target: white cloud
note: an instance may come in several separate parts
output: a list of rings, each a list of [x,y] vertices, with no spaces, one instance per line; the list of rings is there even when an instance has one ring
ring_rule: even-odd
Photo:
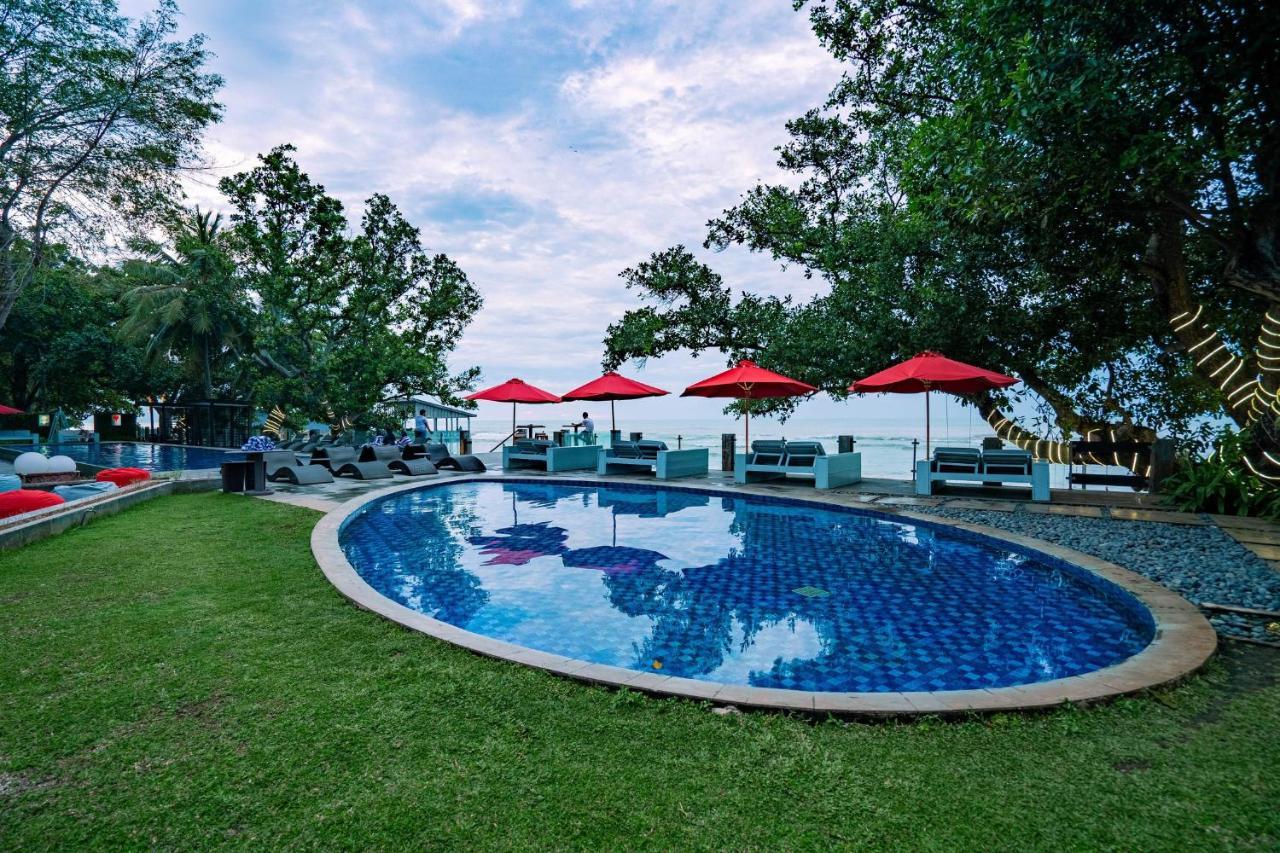
[[[302,168],[344,201],[354,222],[363,198],[384,191],[420,226],[428,247],[454,256],[485,295],[486,307],[462,340],[456,364],[481,363],[489,381],[519,374],[561,390],[585,380],[598,366],[604,329],[637,302],[616,277],[619,270],[677,242],[698,247],[709,220],[759,180],[788,180],[773,165],[787,120],[820,103],[839,76],[839,66],[821,50],[802,16],[774,0],[713,3],[573,3],[559,36],[578,56],[546,60],[556,71],[546,86],[531,86],[497,108],[469,108],[465,90],[440,92],[437,78],[458,63],[466,69],[474,38],[515,52],[540,50],[547,34],[523,41],[526,27],[547,26],[545,6],[485,0],[424,1],[402,5],[346,4],[327,14],[303,14],[304,6],[285,4],[254,19],[262,30],[240,39],[213,5],[188,9],[190,29],[207,32],[225,78],[226,122],[209,132],[209,157],[225,174],[252,166],[255,155],[285,141],[295,143]],[[815,284],[737,249],[708,260],[735,287],[774,292],[811,292]],[[697,360],[674,356],[643,371],[674,385],[714,372],[723,361],[715,355]],[[191,194],[205,206],[219,202],[207,179],[192,185]],[[485,218],[486,204],[507,212]],[[686,404],[663,402],[673,412]]]

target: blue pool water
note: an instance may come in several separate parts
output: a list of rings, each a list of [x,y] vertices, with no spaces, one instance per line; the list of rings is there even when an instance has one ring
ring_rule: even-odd
[[[504,481],[445,485],[400,493],[373,502],[349,520],[339,538],[355,570],[380,593],[417,611],[476,633],[575,659],[716,682],[819,691],[931,691],[1005,686],[1055,679],[1109,666],[1140,651],[1154,636],[1151,615],[1133,596],[1102,578],[1046,556],[941,526],[902,523],[880,515],[769,498],[731,497],[655,487],[554,484]]]
[[[124,467],[136,467],[155,472],[217,468],[229,458],[228,454],[239,452],[213,448],[189,447],[147,443],[116,442],[112,443],[64,443],[49,445],[11,447],[12,451],[38,451],[48,456],[66,455],[78,462],[105,468]]]

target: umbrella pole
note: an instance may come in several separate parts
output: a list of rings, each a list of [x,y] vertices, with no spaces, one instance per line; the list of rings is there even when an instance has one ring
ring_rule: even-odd
[[[930,391],[926,388],[925,400],[926,398],[926,451],[925,458],[930,459],[931,418],[930,413]]]
[[[745,430],[744,443],[745,441],[744,453],[750,453],[749,423],[750,421],[750,406],[749,402],[745,412],[744,426]]]
[[[513,400],[512,407],[512,430],[510,439],[514,448],[516,433],[516,421],[517,417],[516,412],[517,405]]]
[[[610,399],[611,407],[611,434],[616,431],[616,401]]]

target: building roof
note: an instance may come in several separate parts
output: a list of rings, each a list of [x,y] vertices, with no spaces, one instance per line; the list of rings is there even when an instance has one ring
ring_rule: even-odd
[[[476,412],[444,404],[431,398],[421,397],[413,397],[389,401],[388,405],[405,408],[410,408],[415,412],[420,409],[426,409],[429,417],[459,417],[472,418],[476,417]]]

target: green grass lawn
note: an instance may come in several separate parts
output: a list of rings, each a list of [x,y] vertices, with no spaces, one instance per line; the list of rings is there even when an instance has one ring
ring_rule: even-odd
[[[937,848],[1266,848],[1280,845],[1280,658],[1269,650],[1229,650],[1202,675],[1180,688],[1103,707],[1038,715],[873,724],[754,713],[720,716],[704,705],[589,687],[511,664],[490,661],[394,626],[349,604],[331,589],[311,559],[308,541],[317,513],[262,501],[216,494],[166,497],[19,551],[0,554],[3,653],[0,659],[0,847],[155,846],[182,848],[221,842],[309,846],[806,847],[837,845]]]

